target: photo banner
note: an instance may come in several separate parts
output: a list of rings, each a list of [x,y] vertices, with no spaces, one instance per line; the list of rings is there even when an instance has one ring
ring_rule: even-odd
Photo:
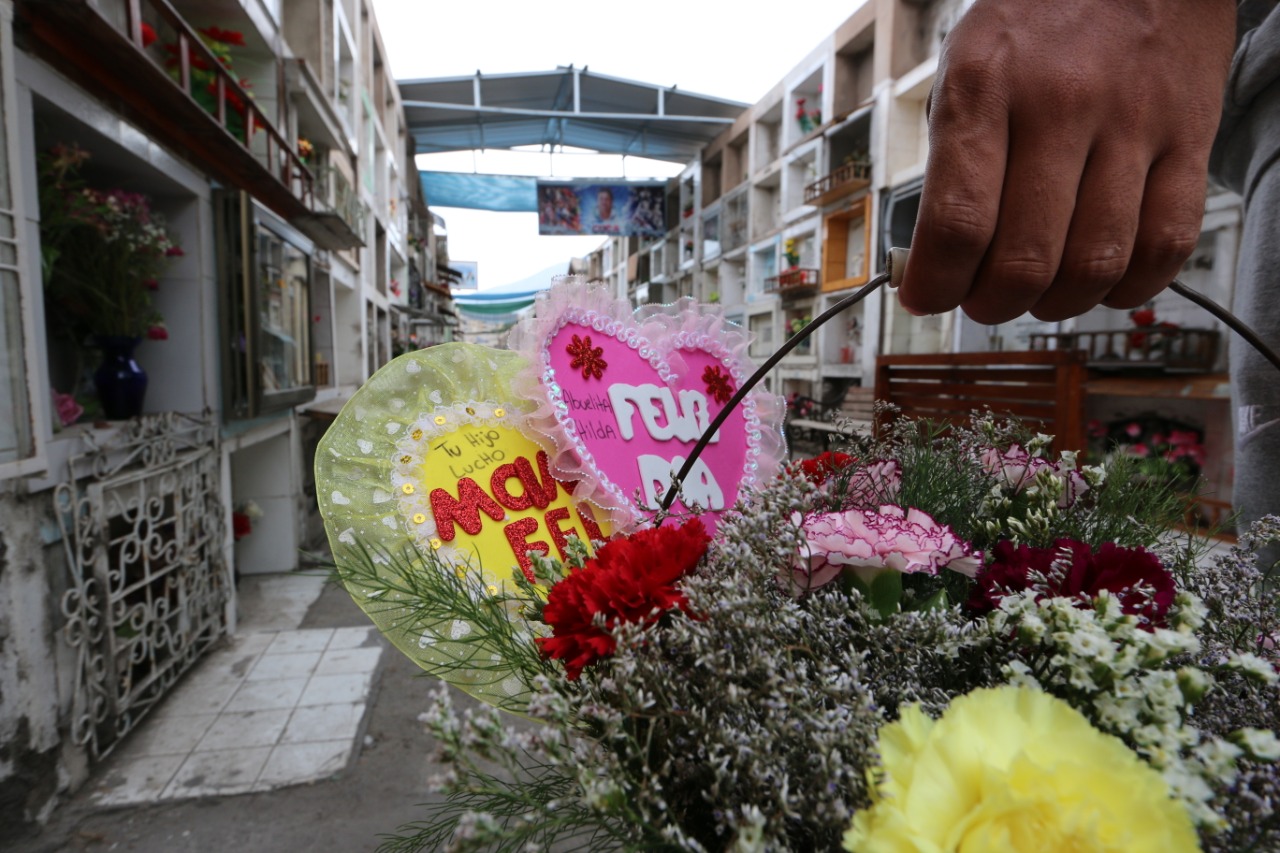
[[[540,235],[597,235],[657,237],[666,233],[665,182],[613,182],[589,179],[572,181],[537,181],[537,191]]]
[[[461,261],[450,259],[449,266],[461,274],[458,281],[452,284],[452,291],[474,291],[478,289],[478,262],[470,261]]]

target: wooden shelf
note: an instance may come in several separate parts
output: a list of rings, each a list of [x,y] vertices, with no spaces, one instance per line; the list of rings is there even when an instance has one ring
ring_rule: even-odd
[[[1177,376],[1164,375],[1152,377],[1099,376],[1093,373],[1085,382],[1084,389],[1087,395],[1203,400],[1228,400],[1230,396],[1229,379],[1227,373],[1213,373]]]

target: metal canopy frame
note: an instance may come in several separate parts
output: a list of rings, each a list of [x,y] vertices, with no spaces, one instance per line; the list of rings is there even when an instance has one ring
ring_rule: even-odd
[[[419,154],[478,149],[506,149],[540,144],[551,149],[569,147],[685,163],[747,110],[748,104],[595,73],[569,66],[545,72],[501,74],[398,81],[409,128]]]

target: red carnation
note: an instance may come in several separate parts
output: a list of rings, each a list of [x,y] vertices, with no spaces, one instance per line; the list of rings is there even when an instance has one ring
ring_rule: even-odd
[[[142,43],[143,48],[150,47],[158,38],[156,31],[149,23],[142,22],[140,26]]]
[[[1142,616],[1152,625],[1162,625],[1175,596],[1175,581],[1154,554],[1142,548],[1125,548],[1106,542],[1094,553],[1088,544],[1068,539],[1057,539],[1053,548],[1035,548],[1001,540],[993,549],[994,559],[980,574],[967,606],[980,613],[994,609],[1006,595],[1031,588],[1033,582],[1030,576],[1034,571],[1048,578],[1050,595],[1078,598],[1082,607],[1090,607],[1099,593],[1105,589],[1119,598],[1124,612]],[[1061,565],[1057,571],[1051,570],[1055,560]]]
[[[856,458],[848,454],[836,451],[826,451],[814,458],[802,460],[799,466],[805,477],[816,485],[821,485],[842,470],[856,463]]]
[[[148,328],[146,333],[148,338],[156,341],[167,340],[169,336],[167,329],[163,324],[157,324]]]
[[[609,631],[620,623],[652,624],[665,612],[675,608],[687,610],[687,602],[675,583],[695,568],[711,541],[701,521],[695,517],[678,528],[666,527],[642,530],[632,536],[608,542],[581,569],[573,571],[551,588],[544,610],[544,619],[553,629],[553,637],[536,639],[544,656],[563,661],[569,680],[577,680],[583,668],[614,653],[615,642]],[[595,621],[596,614],[603,614],[603,627]]]
[[[1142,327],[1147,327],[1155,324],[1156,315],[1153,309],[1145,308],[1147,309],[1137,309],[1131,312],[1130,317],[1135,326]]]
[[[244,512],[234,511],[232,515],[233,527],[233,536],[235,540],[239,540],[251,534],[252,530],[252,519]]]
[[[213,41],[229,45],[243,47],[246,45],[244,37],[241,32],[227,29],[222,29],[215,26],[209,26],[199,31]]]

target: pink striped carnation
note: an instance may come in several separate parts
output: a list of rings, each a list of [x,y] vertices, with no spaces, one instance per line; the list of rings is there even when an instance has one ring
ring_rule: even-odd
[[[981,557],[949,528],[918,509],[884,505],[876,509],[853,509],[842,512],[817,514],[805,518],[801,524],[806,540],[799,548],[795,562],[785,578],[796,592],[817,588],[830,583],[847,569],[867,583],[883,571],[937,574],[943,567],[973,578],[981,565]]]
[[[1002,454],[998,448],[990,447],[981,452],[980,461],[985,471],[994,477],[1004,487],[1016,494],[1030,485],[1041,470],[1047,468],[1064,484],[1064,491],[1058,502],[1060,508],[1069,507],[1090,488],[1079,471],[1060,463],[1056,464],[1039,457],[1033,457],[1018,444],[1013,444]]]

